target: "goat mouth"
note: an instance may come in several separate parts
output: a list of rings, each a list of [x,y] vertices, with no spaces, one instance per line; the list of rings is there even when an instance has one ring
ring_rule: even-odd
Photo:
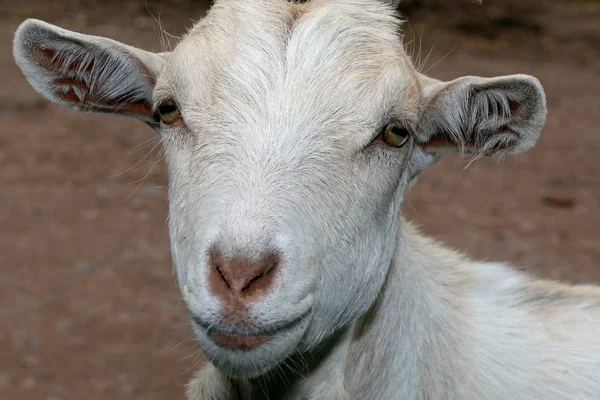
[[[209,334],[213,342],[222,347],[238,350],[250,350],[258,347],[266,342],[269,336],[263,335],[238,335],[215,333],[211,333],[213,334]]]
[[[280,322],[261,329],[255,329],[239,326],[235,327],[229,326],[217,326],[210,324],[196,316],[192,316],[192,320],[196,326],[202,329],[207,337],[214,343],[220,347],[235,350],[251,350],[261,346],[277,335],[291,331],[304,321],[311,311],[310,309],[293,320]]]

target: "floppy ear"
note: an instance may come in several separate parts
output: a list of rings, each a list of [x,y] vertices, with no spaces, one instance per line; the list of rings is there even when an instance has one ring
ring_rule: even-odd
[[[151,53],[125,45],[110,39],[71,32],[35,19],[27,19],[16,31],[13,46],[13,54],[17,64],[33,88],[44,97],[54,102],[76,110],[95,113],[132,116],[152,125],[156,125],[152,112],[152,94],[156,79],[164,63],[164,54]]]
[[[419,77],[422,89],[419,121],[416,134],[416,158],[413,162],[413,175],[428,165],[438,160],[441,156],[449,151],[455,151],[477,157],[482,156],[502,156],[506,154],[515,154],[529,150],[536,143],[546,119],[546,101],[542,86],[536,78],[526,75],[515,75],[491,78],[486,78],[467,76],[448,82],[443,82],[421,75]]]

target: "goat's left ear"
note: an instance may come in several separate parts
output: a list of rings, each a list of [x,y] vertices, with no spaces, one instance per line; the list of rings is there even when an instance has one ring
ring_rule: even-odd
[[[421,162],[427,164],[435,161],[446,152],[453,151],[475,156],[499,156],[527,151],[534,146],[545,123],[546,115],[546,101],[542,86],[536,78],[526,75],[515,75],[492,78],[486,78],[467,76],[448,82],[442,82],[419,74],[422,90],[421,94],[419,122],[416,131],[417,151],[423,154],[415,154]]]

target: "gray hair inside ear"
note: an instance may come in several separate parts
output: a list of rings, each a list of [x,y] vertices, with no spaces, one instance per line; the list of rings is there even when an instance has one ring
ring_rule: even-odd
[[[501,156],[507,154],[517,154],[528,150],[534,146],[545,123],[546,113],[546,104],[543,88],[536,78],[525,75],[512,75],[497,78],[463,77],[447,83],[436,81],[424,88],[423,92],[418,137],[419,146],[426,151],[435,152],[454,150],[472,156]]]
[[[33,88],[49,100],[76,110],[107,114],[129,115],[150,123],[154,122],[151,113],[153,87],[164,60],[163,55],[146,52],[109,39],[72,32],[39,20],[28,19],[16,31],[13,46],[13,54],[17,64]]]

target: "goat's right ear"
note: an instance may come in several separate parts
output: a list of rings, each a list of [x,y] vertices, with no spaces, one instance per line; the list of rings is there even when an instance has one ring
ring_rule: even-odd
[[[164,54],[151,53],[119,43],[110,39],[71,32],[35,19],[28,19],[20,25],[15,34],[13,45],[13,54],[16,62],[32,87],[45,98],[73,109],[87,112],[130,116],[140,119],[153,126],[157,124],[152,114],[152,94],[157,77],[164,63]]]

